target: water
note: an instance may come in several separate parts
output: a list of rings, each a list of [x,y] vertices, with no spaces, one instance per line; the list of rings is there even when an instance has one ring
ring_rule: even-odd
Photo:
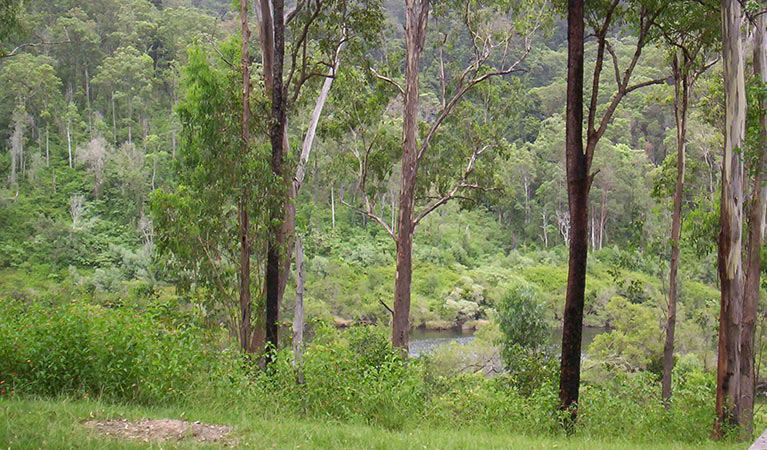
[[[454,329],[438,330],[413,329],[410,334],[409,355],[413,357],[434,352],[439,347],[455,342],[460,345],[465,345],[471,342],[474,338],[473,331],[463,331],[459,328]],[[583,334],[582,348],[584,353],[597,335],[601,334],[610,330],[604,328],[600,328],[584,327]],[[562,328],[556,328],[550,333],[549,345],[558,348],[560,347],[562,338]]]
[[[471,342],[474,338],[473,331],[463,331],[459,328],[455,329],[437,330],[413,329],[410,334],[409,351],[409,357],[416,357],[423,354],[428,354],[433,352],[438,348],[442,346],[448,345],[452,342],[456,342],[460,345],[465,345]]]

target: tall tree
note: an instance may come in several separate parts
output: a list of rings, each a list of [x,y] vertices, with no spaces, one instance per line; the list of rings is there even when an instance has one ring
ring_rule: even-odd
[[[272,153],[271,166],[273,176],[277,180],[282,180],[284,176],[284,163],[287,133],[287,115],[285,97],[285,91],[283,85],[283,70],[285,51],[285,31],[284,0],[272,0],[274,46],[272,74],[272,90],[271,95],[272,103],[270,137]],[[266,291],[266,306],[265,331],[266,343],[274,349],[278,348],[278,326],[280,302],[279,290],[280,282],[280,253],[285,251],[282,247],[285,241],[280,224],[282,220],[283,208],[281,202],[278,208],[274,208],[270,220],[272,229],[267,251],[265,287]],[[283,182],[276,190],[281,192],[285,187]]]
[[[617,107],[625,96],[637,89],[664,82],[666,77],[632,83],[632,76],[644,49],[651,37],[650,31],[665,5],[651,0],[640,0],[623,3],[619,0],[589,3],[588,14],[580,12],[584,6],[581,2],[568,1],[568,11],[578,16],[568,20],[568,39],[573,39],[579,47],[583,38],[572,35],[583,28],[578,17],[584,17],[591,29],[597,45],[588,112],[585,149],[580,151],[575,142],[577,137],[574,130],[569,132],[566,146],[567,158],[568,197],[570,217],[570,241],[568,279],[563,321],[562,355],[560,369],[560,399],[562,408],[570,410],[575,420],[580,384],[580,369],[588,239],[588,200],[590,188],[598,171],[591,172],[592,163],[596,147],[612,119]],[[621,73],[619,59],[609,39],[611,30],[628,21],[636,30],[636,39],[633,53],[625,69]],[[605,61],[606,52],[612,60],[616,90],[599,119],[598,115],[602,110],[599,106],[600,79]],[[574,48],[568,50],[568,56],[580,60],[582,51]],[[570,127],[576,127],[576,117],[572,117]],[[572,102],[581,102],[573,91]],[[577,89],[575,81],[568,89]],[[580,64],[574,59],[573,64]]]
[[[241,322],[240,327],[240,344],[243,351],[251,353],[255,350],[251,342],[251,313],[250,264],[251,253],[250,248],[250,231],[248,209],[250,193],[247,183],[240,182],[242,191],[238,203],[238,219],[239,225],[238,229],[240,245],[239,288]],[[248,45],[250,36],[248,20],[248,0],[240,0],[241,37],[242,41],[241,56],[242,88],[241,146],[242,155],[247,155],[250,142],[249,130],[250,110],[250,92],[251,86],[249,66],[250,62]]]
[[[749,171],[754,177],[749,201],[747,255],[742,316],[740,336],[740,383],[739,402],[740,422],[743,427],[743,437],[750,440],[753,430],[753,418],[756,380],[754,364],[755,360],[755,330],[758,303],[760,295],[760,280],[762,269],[762,250],[765,221],[765,207],[767,203],[767,132],[767,101],[765,94],[767,83],[767,11],[763,10],[754,16],[755,28],[753,57],[754,75],[758,84],[758,137],[754,142],[758,155],[753,161]]]
[[[372,40],[380,28],[381,18],[381,3],[377,0],[348,1],[307,0],[298,4],[287,13],[277,0],[272,0],[271,8],[268,0],[261,0],[260,5],[260,37],[265,89],[272,98],[272,126],[270,132],[272,151],[272,173],[285,181],[274,189],[277,200],[274,204],[273,235],[269,243],[265,278],[266,302],[265,327],[266,341],[276,349],[278,342],[277,322],[289,272],[292,249],[291,241],[295,226],[295,199],[302,186],[317,127],[340,63],[340,52],[349,42],[359,53],[364,47],[359,42]],[[315,78],[324,78],[311,115],[293,174],[286,161],[290,147],[288,143],[288,110],[297,102],[307,82]],[[293,37],[287,48],[286,37]]]
[[[440,77],[442,88],[441,107],[419,143],[420,87],[420,60],[427,34],[428,17],[432,6],[430,0],[405,0],[405,86],[401,85],[389,77],[376,75],[396,86],[403,96],[402,116],[403,126],[399,200],[396,231],[373,211],[371,202],[367,201],[363,213],[383,226],[396,242],[396,266],[392,332],[392,345],[407,350],[409,341],[413,238],[417,224],[437,208],[460,195],[463,190],[478,187],[468,179],[475,169],[477,159],[486,147],[474,148],[464,171],[453,188],[435,198],[420,211],[416,213],[416,185],[419,166],[441,126],[463,99],[464,95],[475,86],[493,77],[508,75],[516,71],[530,51],[534,34],[542,24],[546,1],[517,5],[469,0],[456,8],[465,13],[462,25],[472,48],[471,59],[457,75],[454,86],[448,86],[443,66]],[[521,53],[514,58],[507,53],[514,37],[519,39],[518,47]],[[499,25],[490,19],[495,13],[498,17],[513,18],[512,24]],[[494,58],[501,60],[494,67]]]
[[[560,400],[563,407],[570,408],[578,402],[580,375],[580,346],[582,338],[582,328],[588,234],[587,227],[588,191],[590,183],[586,156],[583,151],[582,127],[583,117],[584,22],[584,7],[583,0],[568,0],[568,63],[567,86],[566,131],[566,164],[568,201],[570,218],[569,245],[569,267],[566,300],[564,315],[562,346],[562,361],[560,371]],[[573,420],[577,415],[574,408],[571,412]]]
[[[691,91],[697,78],[712,65],[715,60],[708,60],[709,53],[718,37],[717,17],[712,10],[698,3],[690,2],[678,2],[670,4],[658,22],[659,33],[672,52],[672,73],[674,88],[674,98],[673,103],[676,127],[677,167],[672,209],[671,246],[667,318],[666,318],[662,381],[662,397],[667,409],[670,405],[674,359],[674,346],[678,292],[678,276],[680,253],[679,245],[682,226],[682,209],[686,161],[687,127]]]
[[[746,96],[744,70],[744,56],[741,32],[743,17],[742,8],[739,0],[721,0],[722,52],[725,101],[725,141],[722,171],[718,257],[718,268],[721,292],[719,326],[716,410],[717,417],[714,428],[714,435],[721,438],[725,425],[739,425],[740,366],[739,347],[744,279],[742,260],[743,188],[744,166],[740,150],[745,134],[746,112]]]

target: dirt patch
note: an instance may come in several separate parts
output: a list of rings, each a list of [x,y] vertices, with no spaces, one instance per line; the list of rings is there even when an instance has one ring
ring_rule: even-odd
[[[174,419],[166,419],[130,421],[123,419],[100,421],[90,421],[83,423],[86,427],[95,429],[108,436],[124,438],[149,442],[192,440],[203,443],[214,443],[233,444],[232,440],[226,437],[233,431],[232,427],[220,425],[211,425]]]

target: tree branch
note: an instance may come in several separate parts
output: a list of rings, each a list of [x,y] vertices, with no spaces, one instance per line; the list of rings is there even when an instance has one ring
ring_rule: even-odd
[[[392,238],[396,243],[397,239],[395,234],[388,224],[384,220],[378,216],[371,210],[369,201],[367,202],[368,210],[364,210],[360,208],[354,206],[350,204],[344,200],[340,200],[342,204],[368,217],[382,225],[387,232]]]
[[[404,95],[405,91],[403,87],[395,81],[392,79],[383,75],[379,74],[375,69],[371,67],[370,69],[376,77],[382,80],[391,84],[397,88],[402,95]]]

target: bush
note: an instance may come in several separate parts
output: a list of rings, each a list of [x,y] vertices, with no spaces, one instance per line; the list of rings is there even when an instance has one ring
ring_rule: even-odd
[[[498,305],[498,318],[502,335],[502,355],[507,362],[513,357],[512,353],[516,352],[515,348],[533,351],[538,350],[547,343],[549,330],[545,317],[544,306],[537,301],[537,293],[533,288],[526,286],[513,286]]]
[[[29,305],[14,300],[0,299],[0,376],[6,390],[39,395],[75,394],[147,403],[180,398],[195,388],[195,377],[212,367],[222,366],[216,362],[217,355],[207,350],[198,333],[192,328],[180,330],[168,329],[148,315],[127,307],[109,308],[81,303],[76,301],[59,306],[47,306],[39,302]]]

